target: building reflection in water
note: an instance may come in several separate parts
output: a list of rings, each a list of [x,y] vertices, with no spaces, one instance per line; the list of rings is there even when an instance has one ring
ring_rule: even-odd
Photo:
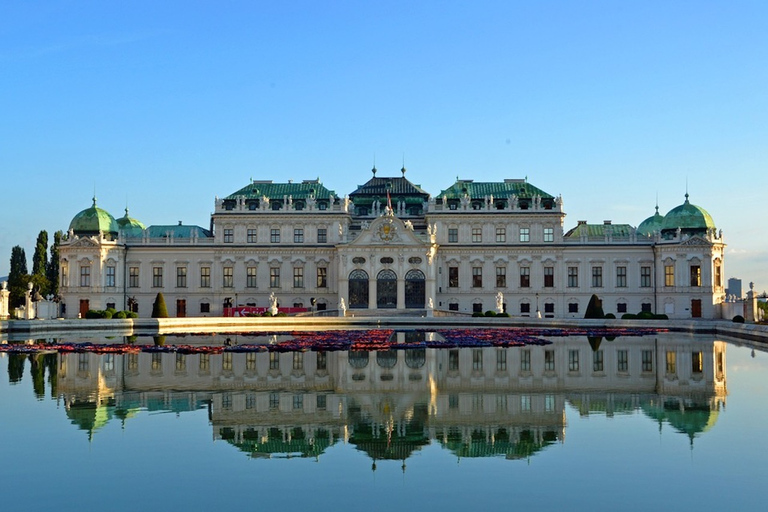
[[[418,349],[367,352],[261,352],[206,354],[149,353],[123,354],[74,353],[62,355],[14,356],[20,358],[48,358],[45,364],[36,363],[36,368],[49,368],[52,393],[64,401],[70,420],[91,435],[111,420],[126,422],[140,410],[182,412],[207,408],[215,440],[225,440],[253,457],[317,457],[337,442],[349,443],[371,456],[374,470],[377,460],[402,460],[429,443],[436,442],[459,457],[502,456],[511,459],[528,458],[552,443],[565,441],[567,403],[582,415],[596,414],[615,415],[639,412],[692,438],[711,428],[726,400],[725,342],[686,336],[661,335],[612,339],[555,338],[552,345],[502,348]],[[12,366],[18,374],[18,361]]]

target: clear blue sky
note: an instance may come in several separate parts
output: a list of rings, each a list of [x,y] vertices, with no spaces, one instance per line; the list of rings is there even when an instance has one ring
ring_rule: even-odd
[[[532,184],[565,199],[566,230],[581,220],[637,224],[653,213],[657,196],[662,215],[683,202],[687,184],[691,201],[709,211],[728,242],[725,276],[755,281],[758,292],[768,288],[768,237],[756,235],[762,224],[768,154],[768,1],[524,1],[472,2],[170,1],[48,1],[0,3],[0,193],[4,221],[0,226],[0,275],[7,275],[12,246],[23,245],[30,261],[38,231],[66,230],[73,215],[89,206],[95,189],[99,206],[120,217],[127,203],[132,215],[147,224],[190,223],[207,227],[215,196],[227,196],[253,179],[319,179],[342,196],[369,178],[374,158],[380,175],[398,175],[404,159],[409,178],[435,195],[459,177],[480,180],[527,177]]]

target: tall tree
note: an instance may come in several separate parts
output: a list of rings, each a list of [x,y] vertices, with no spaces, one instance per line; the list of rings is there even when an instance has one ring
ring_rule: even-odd
[[[19,246],[13,246],[10,263],[10,271],[8,279],[8,288],[10,293],[9,300],[9,306],[13,307],[17,307],[24,304],[24,298],[26,290],[26,285],[29,279],[27,267],[27,261],[24,249]]]
[[[46,273],[49,283],[49,292],[55,296],[58,295],[59,289],[59,247],[64,233],[60,230],[54,233],[54,241],[51,247],[50,254],[50,258],[48,262],[48,267]]]
[[[37,238],[34,255],[33,254],[32,273],[34,275],[44,275],[47,269],[47,256],[48,236],[47,231],[41,230]]]

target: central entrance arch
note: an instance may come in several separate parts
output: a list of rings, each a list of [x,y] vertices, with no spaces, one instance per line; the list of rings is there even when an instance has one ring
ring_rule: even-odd
[[[397,307],[397,277],[394,271],[388,269],[380,271],[377,277],[377,307],[380,309],[393,309]]]
[[[412,269],[405,275],[405,308],[416,308],[420,309],[425,307],[425,277],[424,273],[416,269]]]
[[[349,295],[348,300],[349,304],[349,308],[363,309],[368,308],[369,292],[369,276],[364,270],[356,269],[349,274]]]

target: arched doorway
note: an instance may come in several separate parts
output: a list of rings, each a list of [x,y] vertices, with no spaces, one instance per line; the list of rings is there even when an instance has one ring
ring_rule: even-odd
[[[378,273],[377,280],[377,307],[380,309],[388,309],[397,307],[397,277],[394,271],[387,269]]]
[[[405,308],[425,308],[425,275],[420,270],[414,269],[408,272],[405,277]]]
[[[361,309],[368,308],[369,290],[369,276],[364,270],[356,269],[351,272],[349,276],[349,288],[348,307]]]

